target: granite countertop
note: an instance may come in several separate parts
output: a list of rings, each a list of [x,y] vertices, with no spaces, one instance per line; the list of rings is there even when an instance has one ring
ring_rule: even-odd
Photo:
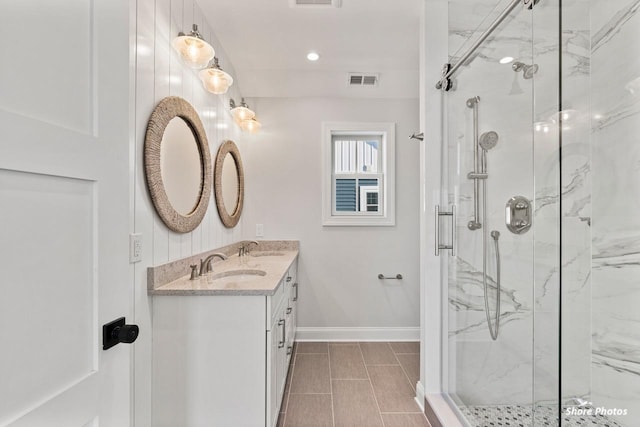
[[[266,248],[262,250],[256,248],[248,255],[240,257],[236,254],[223,261],[217,259],[212,263],[213,271],[195,280],[190,280],[190,269],[185,275],[167,283],[150,287],[149,295],[159,295],[206,296],[215,295],[258,296],[262,295],[267,296],[274,294],[288,270],[298,255],[298,248]],[[229,272],[243,272],[240,276]]]

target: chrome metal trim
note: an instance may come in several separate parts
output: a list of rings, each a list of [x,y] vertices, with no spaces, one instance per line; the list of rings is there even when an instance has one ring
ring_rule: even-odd
[[[411,135],[410,135],[409,139],[413,139],[421,141],[425,140],[424,139],[424,133],[422,132],[418,132],[420,133],[414,133]]]
[[[402,280],[403,278],[402,274],[399,274],[399,273],[394,276],[385,276],[381,273],[376,277],[381,280]]]
[[[531,6],[532,0],[513,0],[505,9],[494,21],[480,36],[458,61],[454,65],[447,64],[449,67],[440,80],[436,83],[435,88],[440,89],[449,90],[451,86],[450,78],[471,56],[482,44],[510,14],[519,4],[523,4],[525,6]]]
[[[467,175],[467,179],[474,179],[473,192],[474,201],[473,204],[474,209],[473,216],[473,220],[468,223],[468,228],[473,231],[482,228],[482,224],[480,221],[480,210],[479,189],[480,183],[479,179],[487,179],[486,171],[483,171],[480,163],[479,148],[479,130],[478,105],[480,101],[480,96],[476,96],[468,99],[466,102],[467,107],[473,109],[473,138],[474,160],[474,170]]]
[[[531,202],[526,197],[520,196],[515,196],[507,201],[505,209],[505,222],[508,229],[515,234],[524,234],[532,227],[532,215]]]
[[[435,220],[435,256],[439,256],[440,254],[439,249],[440,251],[440,246],[439,242],[440,238],[439,227],[440,205],[436,205],[435,208],[435,216],[434,214]]]
[[[467,175],[467,179],[483,180],[488,178],[488,174],[487,173],[477,172],[469,172]]]
[[[278,326],[282,326],[282,342],[281,340],[278,344],[278,348],[282,348],[285,346],[286,338],[286,319],[279,319],[278,324]]]
[[[456,242],[456,206],[452,204],[452,215],[451,236],[451,254],[452,256],[456,256],[456,250],[455,252]]]
[[[455,205],[452,204],[451,211],[440,211],[440,205],[435,205],[435,255],[438,256],[440,255],[440,250],[452,250],[451,254],[455,256],[455,230],[456,212]],[[452,216],[451,235],[451,240],[450,244],[440,244],[440,216]]]

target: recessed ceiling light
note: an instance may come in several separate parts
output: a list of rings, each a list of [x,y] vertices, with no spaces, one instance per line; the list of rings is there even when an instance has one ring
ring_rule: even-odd
[[[506,64],[511,63],[514,59],[513,57],[507,56],[499,60],[500,64]]]
[[[319,58],[320,57],[318,53],[315,52],[311,52],[307,54],[307,59],[310,61],[317,61]]]

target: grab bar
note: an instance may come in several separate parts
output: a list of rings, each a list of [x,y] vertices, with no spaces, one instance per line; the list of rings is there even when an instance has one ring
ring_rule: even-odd
[[[385,275],[381,273],[376,277],[381,280],[402,280],[403,278],[402,274],[397,274],[394,276],[385,276]]]

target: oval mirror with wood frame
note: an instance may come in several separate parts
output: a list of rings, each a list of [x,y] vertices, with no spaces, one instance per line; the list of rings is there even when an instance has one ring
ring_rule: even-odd
[[[161,219],[171,230],[181,233],[190,232],[200,224],[207,210],[211,196],[212,182],[211,156],[205,131],[197,112],[187,101],[179,97],[167,97],[162,100],[153,111],[148,124],[145,138],[144,155],[145,174],[148,188],[154,205]]]
[[[226,140],[219,148],[216,157],[214,171],[214,189],[217,209],[221,220],[224,226],[228,228],[232,228],[236,226],[239,221],[243,209],[244,193],[244,174],[242,162],[239,150],[234,141]]]

